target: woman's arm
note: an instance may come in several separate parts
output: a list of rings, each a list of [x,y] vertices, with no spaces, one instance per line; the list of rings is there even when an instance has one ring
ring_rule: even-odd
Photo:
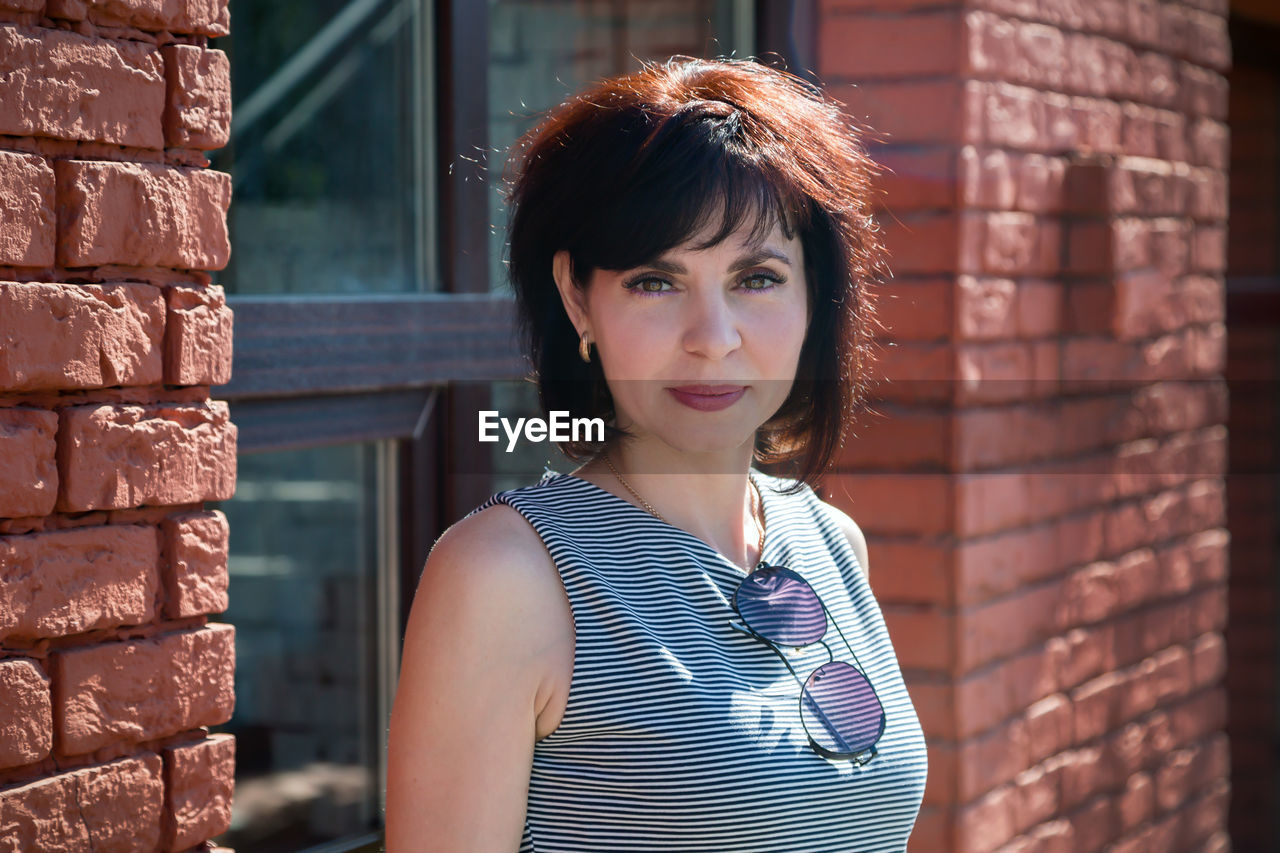
[[[555,620],[564,608],[558,576],[547,579],[548,555],[530,526],[512,508],[497,505],[456,523],[436,542],[425,565],[409,616],[389,736],[386,829],[387,851],[467,851],[471,853],[516,853],[522,834],[540,696],[548,694],[549,658],[556,646]]]

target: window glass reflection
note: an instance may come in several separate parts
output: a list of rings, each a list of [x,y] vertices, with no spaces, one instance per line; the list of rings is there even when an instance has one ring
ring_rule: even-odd
[[[208,503],[226,513],[230,523],[230,606],[222,619],[236,626],[236,704],[233,718],[222,728],[237,737],[236,787],[231,830],[220,842],[244,853],[294,851],[329,840],[359,835],[380,826],[379,793],[381,776],[378,666],[378,448],[373,444],[240,456],[235,496],[229,501]]]
[[[230,54],[233,98],[232,141],[212,157],[212,165],[233,175],[233,202],[228,216],[234,250],[228,268],[218,278],[231,294],[402,292],[423,289],[429,263],[423,238],[422,188],[426,159],[422,87],[429,84],[420,70],[422,0],[236,0],[232,35],[212,43]]]

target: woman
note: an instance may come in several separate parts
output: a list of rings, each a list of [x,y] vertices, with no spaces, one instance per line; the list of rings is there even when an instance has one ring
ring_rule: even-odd
[[[543,408],[606,421],[605,441],[561,444],[582,465],[568,475],[549,471],[535,484],[496,494],[440,536],[426,563],[410,616],[389,737],[387,850],[510,851],[903,851],[920,805],[927,769],[924,739],[867,577],[866,543],[854,521],[819,499],[809,484],[828,466],[863,387],[872,316],[866,287],[882,266],[867,196],[873,165],[836,106],[795,77],[749,61],[676,59],[601,83],[556,108],[517,144],[511,162],[510,274]],[[750,466],[753,461],[795,463],[799,478],[771,477]]]

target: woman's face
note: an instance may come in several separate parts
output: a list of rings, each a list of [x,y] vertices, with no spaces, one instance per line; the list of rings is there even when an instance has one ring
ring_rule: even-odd
[[[683,452],[715,452],[752,445],[757,429],[779,410],[792,388],[811,313],[800,237],[787,240],[777,224],[761,245],[747,245],[747,228],[741,228],[719,244],[698,252],[687,248],[705,238],[708,230],[646,265],[625,271],[595,270],[584,295],[570,283],[568,251],[557,252],[554,262],[555,279],[577,331],[590,330],[594,358],[599,358],[617,409],[617,425],[645,439],[654,437]],[[725,386],[715,390],[688,386]]]

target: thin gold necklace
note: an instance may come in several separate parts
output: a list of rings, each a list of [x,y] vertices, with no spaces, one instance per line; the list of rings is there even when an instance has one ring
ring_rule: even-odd
[[[763,522],[762,501],[758,488],[754,488],[754,482],[752,481],[753,488],[753,520],[760,528],[757,565],[762,561],[765,538],[765,526]],[[606,464],[625,488],[642,504],[645,509],[659,519],[669,524],[660,514],[631,487],[614,466],[607,454],[601,454]]]

